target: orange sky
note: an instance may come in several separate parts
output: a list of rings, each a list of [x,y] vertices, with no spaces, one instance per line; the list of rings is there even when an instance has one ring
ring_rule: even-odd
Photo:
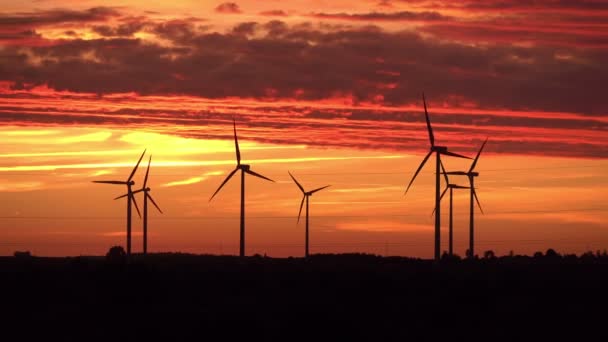
[[[603,249],[608,245],[607,104],[602,93],[607,73],[608,6],[598,2],[527,4],[517,1],[467,1],[456,4],[445,1],[331,1],[241,1],[237,3],[174,1],[152,5],[139,1],[101,2],[95,1],[0,2],[0,231],[0,256],[27,249],[38,255],[103,254],[111,245],[124,244],[125,218],[124,201],[111,200],[125,191],[121,187],[90,183],[94,180],[125,178],[145,147],[153,157],[150,179],[153,196],[165,213],[150,212],[150,250],[236,254],[238,245],[239,180],[236,176],[211,203],[208,199],[234,165],[231,119],[236,118],[243,158],[257,172],[276,180],[276,184],[247,178],[247,254],[302,255],[304,224],[295,225],[301,195],[287,174],[288,169],[309,189],[331,183],[332,187],[311,197],[311,252],[357,252],[432,257],[434,165],[429,162],[406,197],[402,193],[428,148],[420,96],[425,90],[437,142],[472,157],[486,136],[490,140],[479,162],[478,193],[486,215],[476,214],[477,251],[529,253],[551,247],[567,253]],[[468,193],[458,193],[455,199],[455,249],[462,256],[467,245]],[[467,169],[469,162],[444,158],[449,170]],[[134,251],[141,251],[141,235],[134,235]],[[134,216],[134,232],[141,234],[141,221]],[[145,169],[141,168],[134,179],[140,185]],[[447,228],[447,201],[442,224]]]

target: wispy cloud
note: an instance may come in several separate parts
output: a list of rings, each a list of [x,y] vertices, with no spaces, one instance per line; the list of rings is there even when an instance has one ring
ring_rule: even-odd
[[[0,191],[11,192],[16,192],[31,191],[40,189],[44,187],[44,183],[37,181],[14,181],[0,180]]]
[[[384,186],[382,187],[377,187],[351,188],[347,188],[333,189],[332,192],[345,193],[368,193],[381,192],[399,190],[403,190],[403,187],[393,186]]]
[[[172,187],[177,186],[188,185],[198,183],[203,181],[209,178],[209,176],[216,176],[221,175],[224,173],[221,171],[211,171],[213,172],[208,172],[202,175],[203,176],[192,177],[187,179],[168,182],[168,183],[161,184],[162,187]]]
[[[122,237],[126,236],[126,232],[124,231],[115,231],[113,232],[107,232],[101,233],[98,235],[105,237]],[[143,233],[138,231],[134,231],[130,234],[133,236],[141,236],[144,234]]]
[[[410,223],[397,221],[385,220],[373,220],[369,221],[340,222],[335,225],[335,229],[340,230],[356,231],[379,232],[405,232],[424,231],[428,231],[433,228],[428,225]]]
[[[0,172],[6,172],[11,171],[15,172],[24,171],[51,171],[67,169],[77,169],[132,168],[133,162],[125,162],[123,163],[92,163],[70,164],[31,165],[11,166],[6,166],[0,167]],[[294,163],[332,161],[340,160],[391,159],[405,158],[402,156],[386,155],[388,156],[364,156],[342,157],[305,157],[283,158],[266,158],[247,160],[247,162],[251,162],[259,164]],[[154,167],[180,167],[203,166],[231,165],[235,164],[234,160],[198,161],[192,160],[190,161],[157,161]]]

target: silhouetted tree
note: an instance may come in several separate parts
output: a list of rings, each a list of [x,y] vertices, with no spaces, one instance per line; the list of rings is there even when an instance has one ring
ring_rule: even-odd
[[[593,252],[592,251],[588,251],[584,253],[583,253],[580,258],[583,261],[593,261],[595,258],[595,256]]]
[[[109,250],[106,255],[106,260],[111,263],[114,264],[123,264],[126,260],[126,253],[123,247],[121,246],[114,246],[109,249]]]
[[[561,257],[554,249],[550,248],[546,251],[545,256],[545,257],[553,259],[559,259]]]
[[[541,258],[543,257],[543,253],[540,251],[538,251],[534,253],[533,257],[536,258]]]
[[[494,259],[496,258],[495,254],[493,250],[488,250],[484,252],[484,258],[487,259]]]

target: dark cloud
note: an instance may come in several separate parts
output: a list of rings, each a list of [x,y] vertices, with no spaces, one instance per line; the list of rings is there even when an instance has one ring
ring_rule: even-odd
[[[264,11],[259,13],[260,15],[269,16],[282,16],[284,17],[289,15],[284,11],[282,10],[270,10],[268,11]]]
[[[255,22],[245,22],[247,23],[242,23],[235,26],[232,30],[233,33],[243,35],[251,35],[255,33],[256,27],[259,25]]]
[[[219,5],[215,8],[215,11],[219,13],[237,14],[242,13],[242,12],[240,8],[237,3],[231,2],[226,2]]]
[[[289,31],[289,27],[282,21],[278,20],[273,20],[263,25],[265,30],[266,29],[268,36],[273,37],[280,36],[285,34]]]
[[[103,36],[110,37],[131,37],[136,33],[141,31],[145,28],[152,25],[146,18],[129,18],[124,20],[116,26],[104,25],[96,25],[92,27],[93,31]]]
[[[34,30],[26,30],[24,31],[16,32],[4,33],[0,32],[0,41],[15,40],[20,40],[32,38],[39,38],[41,37],[39,33],[38,33]]]
[[[176,46],[168,47],[133,39],[66,40],[57,45],[30,48],[30,56],[36,56],[36,63],[29,63],[27,59],[11,59],[0,66],[0,79],[25,84],[46,84],[54,89],[97,93],[136,92],[142,94],[187,94],[205,97],[295,98],[313,100],[347,97],[356,102],[371,102],[393,105],[407,104],[418,100],[420,92],[424,90],[433,94],[436,99],[463,99],[460,104],[471,101],[483,107],[562,111],[603,114],[608,110],[602,91],[608,72],[602,66],[608,60],[605,53],[545,47],[490,46],[477,47],[426,39],[413,32],[386,32],[374,26],[346,29],[324,30],[307,25],[289,26],[279,20],[264,24],[246,23],[235,26],[234,33],[201,32],[189,21],[174,21],[154,26],[151,30],[159,36],[174,41]],[[263,34],[248,37],[257,30]]]
[[[280,144],[303,144],[320,147],[338,147],[425,152],[428,143],[422,110],[391,111],[383,109],[369,109],[303,106],[274,106],[270,105],[242,106],[234,102],[230,106],[214,105],[212,109],[185,109],[178,104],[179,100],[162,104],[155,103],[154,109],[139,107],[127,98],[115,98],[106,101],[103,97],[71,97],[72,101],[67,108],[55,107],[58,103],[54,97],[48,104],[44,97],[29,94],[19,97],[22,102],[25,98],[32,100],[26,108],[15,105],[0,105],[0,124],[23,125],[99,125],[124,128],[148,129],[157,132],[203,139],[231,139],[231,119],[235,114],[241,128],[248,127],[241,133],[243,139]],[[608,128],[608,121],[600,119],[587,120],[583,117],[569,117],[557,115],[553,117],[525,117],[503,113],[486,113],[482,111],[472,114],[465,112],[436,113],[435,107],[429,107],[437,141],[448,146],[461,153],[473,154],[484,139],[489,136],[491,142],[486,151],[507,154],[544,155],[567,157],[608,158],[605,132]],[[86,106],[93,99],[112,105],[91,108]],[[10,103],[11,96],[0,96],[0,103]],[[177,126],[181,127],[177,132],[173,129]],[[140,99],[143,104],[148,99]]]
[[[472,10],[481,11],[530,11],[539,10],[544,12],[581,10],[585,11],[602,10],[608,10],[608,2],[601,0],[507,0],[471,0],[449,1],[408,0],[382,0],[381,3],[391,6],[397,3],[401,3],[414,4],[418,7],[426,8],[430,7],[435,8]]]
[[[100,94],[131,92],[142,94],[181,94],[212,98],[242,97],[269,100],[290,99],[313,100],[347,99],[353,103],[373,103],[388,106],[406,105],[417,102],[422,91],[430,93],[435,101],[457,107],[473,106],[538,111],[563,111],[605,116],[608,106],[604,100],[603,91],[608,72],[604,66],[608,61],[608,54],[603,50],[537,44],[528,46],[504,44],[476,45],[438,39],[414,32],[389,32],[375,26],[336,26],[305,23],[292,25],[276,20],[265,23],[241,23],[225,33],[214,32],[197,26],[197,20],[188,19],[149,23],[141,18],[137,20],[122,20],[107,28],[96,28],[109,38],[88,40],[57,40],[50,46],[16,47],[6,46],[0,53],[0,81],[12,82],[13,87],[25,89],[38,85],[47,85],[53,89]],[[128,34],[143,28],[148,32],[169,41],[170,45],[132,38]],[[424,30],[434,36],[448,35],[449,27],[438,31]],[[452,34],[460,31],[454,27]]]
[[[567,10],[608,10],[608,3],[604,1],[588,0],[553,0],[549,1],[527,0],[464,0],[453,5],[455,6],[467,9],[486,10],[508,10],[512,9],[529,10],[537,9],[548,10],[556,9]]]
[[[69,10],[63,9],[33,12],[29,12],[9,14],[4,14],[0,15],[0,31],[5,30],[27,28],[29,29],[49,25],[71,23],[84,23],[104,21],[110,18],[120,16],[120,12],[116,9],[111,7],[95,7],[87,10],[79,11]]]
[[[351,14],[345,13],[314,13],[310,16],[320,19],[329,19],[352,20],[379,21],[431,21],[450,20],[451,18],[434,11],[413,12],[409,11],[401,11],[399,12],[382,12],[360,13]]]
[[[161,38],[170,40],[178,44],[185,45],[189,44],[201,31],[205,31],[206,28],[196,25],[200,20],[196,18],[190,18],[186,19],[175,19],[155,24],[149,31]]]

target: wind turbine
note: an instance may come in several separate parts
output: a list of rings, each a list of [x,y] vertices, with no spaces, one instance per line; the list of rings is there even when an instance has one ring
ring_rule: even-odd
[[[235,169],[230,173],[211,197],[209,201],[211,201],[222,188],[238,170],[241,170],[241,193],[240,216],[240,248],[239,253],[240,257],[244,257],[245,253],[245,173],[273,182],[274,181],[251,170],[249,165],[241,164],[241,159],[236,130],[236,124],[233,118],[234,137],[236,154],[237,164]]]
[[[143,254],[146,255],[147,253],[147,237],[148,199],[149,199],[156,208],[162,215],[162,211],[149,193],[151,191],[150,187],[146,187],[147,183],[151,161],[151,155],[149,161],[144,180],[143,184],[141,189],[137,190],[132,193],[133,195],[140,192],[144,193],[143,219]],[[126,194],[115,198],[115,200],[128,196],[128,193]]]
[[[114,184],[127,186],[127,194],[128,198],[127,205],[127,256],[130,256],[131,252],[131,203],[133,203],[138,213],[141,217],[137,204],[133,195],[132,186],[136,183],[132,179],[146,151],[145,149],[126,181],[92,181],[95,183]]]
[[[446,188],[442,193],[440,197],[440,202],[449,189],[449,247],[448,249],[450,257],[453,255],[453,189],[470,189],[467,187],[455,184],[449,182],[448,176],[442,163],[440,163],[446,183]],[[432,215],[436,209],[434,209]]]
[[[309,254],[309,197],[313,195],[314,193],[324,189],[330,186],[329,185],[322,187],[306,192],[302,186],[288,170],[289,174],[293,180],[299,188],[303,194],[303,196],[300,207],[298,217],[298,224],[299,222],[304,201],[306,201],[306,220],[305,241],[305,257],[308,258]]]
[[[463,171],[445,172],[445,174],[452,175],[463,175],[468,177],[470,185],[470,220],[469,243],[469,258],[473,258],[475,254],[474,253],[474,200],[476,201],[479,208],[483,215],[483,211],[481,207],[480,202],[477,196],[474,185],[474,181],[475,177],[479,176],[479,173],[474,171],[478,160],[482,151],[486,144],[488,139],[486,139],[483,143],[471,165],[470,169],[466,172]]]
[[[450,156],[468,159],[471,158],[451,152],[449,152],[447,146],[439,146],[435,145],[435,140],[426,105],[424,93],[422,94],[428,133],[431,146],[429,151],[416,171],[406,189],[405,193],[406,195],[416,177],[427,161],[432,154],[436,153],[436,173],[435,196],[435,230],[434,257],[437,262],[440,258],[440,213],[441,209],[440,204],[440,173],[441,155],[445,155]]]

